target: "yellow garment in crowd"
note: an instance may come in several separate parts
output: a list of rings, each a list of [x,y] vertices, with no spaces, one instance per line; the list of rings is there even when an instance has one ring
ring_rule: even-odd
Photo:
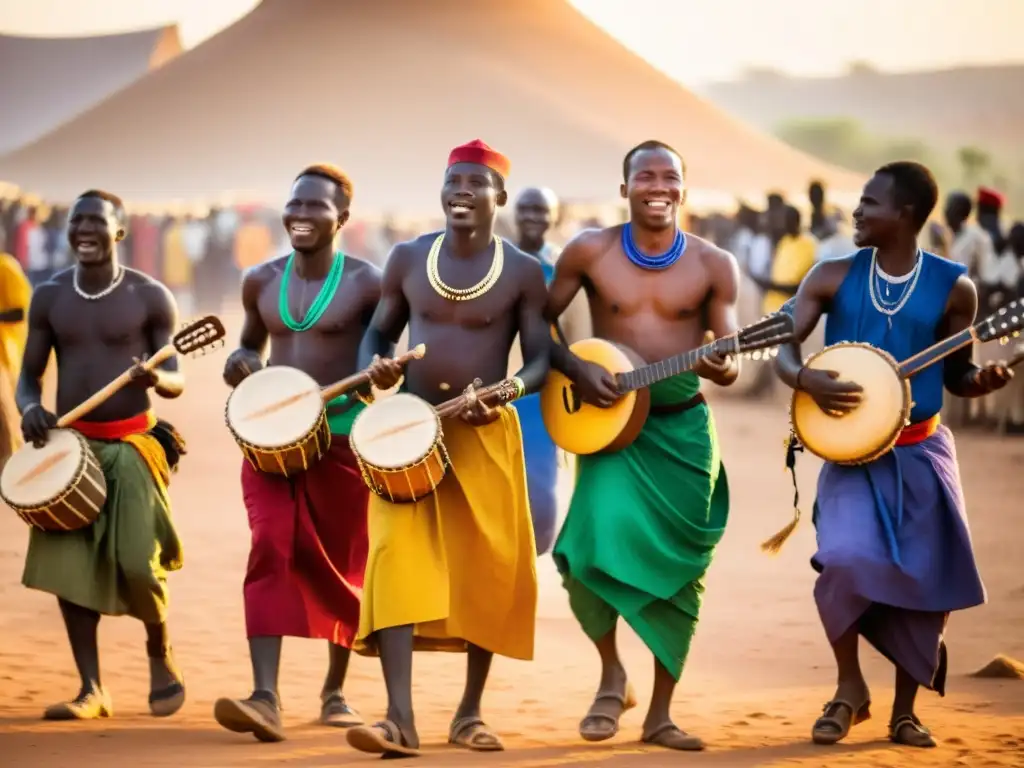
[[[191,287],[193,278],[193,268],[184,246],[183,227],[180,222],[175,222],[168,227],[163,235],[164,273],[164,282],[171,290]]]
[[[816,241],[809,235],[802,233],[797,235],[786,235],[778,243],[771,268],[770,278],[772,283],[779,285],[798,285],[814,265],[816,253]],[[777,291],[766,291],[763,303],[763,314],[778,312],[791,295]]]
[[[371,493],[368,508],[369,555],[366,568],[359,630],[353,649],[364,655],[378,655],[371,636],[377,630],[413,624],[415,650],[465,652],[467,642],[503,656],[524,660],[533,659],[537,593],[535,541],[527,494],[521,432],[516,411],[511,407],[501,407],[499,420],[477,429],[456,418],[444,420],[444,442],[452,463],[435,493],[413,504],[393,504]]]
[[[266,260],[272,255],[273,243],[269,229],[260,222],[250,221],[242,224],[237,231],[235,238],[235,262],[237,267],[243,271],[259,264]]]
[[[22,320],[11,323],[0,323],[0,364],[10,377],[12,382],[16,382],[20,373],[23,355],[28,333],[27,318],[32,289],[18,261],[11,255],[0,252],[0,312],[22,309],[24,316]]]

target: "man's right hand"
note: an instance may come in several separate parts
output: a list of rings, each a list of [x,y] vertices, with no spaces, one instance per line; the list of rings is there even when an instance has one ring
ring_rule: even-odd
[[[404,365],[390,358],[383,358],[375,354],[367,371],[373,386],[379,390],[391,390],[403,376]]]
[[[614,404],[620,397],[613,375],[601,366],[593,362],[581,361],[579,369],[572,378],[575,385],[583,401],[601,408],[607,408]]]
[[[240,348],[231,353],[227,359],[223,374],[224,381],[232,388],[237,387],[239,383],[251,374],[261,369],[263,365],[259,355],[247,349]]]
[[[57,417],[40,405],[28,408],[23,415],[21,425],[22,433],[26,442],[32,443],[35,447],[40,448],[46,444],[49,430],[57,427]]]
[[[818,406],[827,413],[834,415],[841,415],[852,411],[862,403],[863,387],[853,382],[840,380],[838,371],[813,369],[803,367],[797,377],[798,389],[810,395]]]

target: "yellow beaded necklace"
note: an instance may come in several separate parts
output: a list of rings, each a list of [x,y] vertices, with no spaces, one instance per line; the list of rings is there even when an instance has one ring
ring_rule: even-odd
[[[501,275],[503,267],[503,244],[500,237],[494,236],[495,248],[492,263],[488,272],[479,283],[469,288],[461,289],[453,288],[444,283],[439,274],[438,264],[440,251],[445,236],[443,232],[436,239],[432,245],[427,258],[427,271],[430,284],[437,294],[450,301],[468,301],[478,298],[488,292],[495,284]]]

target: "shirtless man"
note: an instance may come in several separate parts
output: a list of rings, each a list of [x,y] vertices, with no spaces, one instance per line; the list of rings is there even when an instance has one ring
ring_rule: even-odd
[[[326,406],[332,437],[329,452],[307,471],[291,478],[260,472],[243,459],[241,484],[253,539],[243,593],[254,682],[254,692],[245,700],[222,698],[215,703],[215,719],[229,731],[248,733],[265,742],[283,740],[278,675],[283,635],[328,640],[329,666],[321,692],[321,724],[347,728],[364,722],[341,695],[352,644],[358,626],[361,588],[367,553],[366,511],[367,491],[348,443],[350,425],[363,406],[358,399],[343,395]],[[248,270],[242,282],[242,302],[246,314],[239,347],[227,360],[223,378],[235,388],[247,375],[262,368],[266,344],[270,343],[269,365],[291,366],[307,373],[324,387],[356,372],[359,343],[380,297],[380,273],[376,266],[334,250],[335,235],[349,219],[353,188],[346,174],[331,165],[316,165],[303,170],[294,181],[282,218],[294,252]]]
[[[119,264],[117,244],[126,237],[125,214],[121,199],[105,191],[89,190],[76,200],[69,214],[68,240],[77,263],[36,287],[29,309],[29,330],[17,393],[24,439],[38,446],[47,443],[47,431],[56,425],[56,416],[41,406],[43,375],[52,352],[57,349],[57,413],[67,413],[129,368],[135,380],[71,426],[85,437],[104,470],[108,499],[94,524],[75,531],[54,533],[31,529],[23,580],[25,586],[54,594],[58,599],[82,687],[72,700],[47,707],[43,718],[57,720],[89,719],[112,716],[112,702],[100,679],[97,631],[100,616],[130,615],[145,623],[151,682],[149,705],[152,715],[167,716],[179,710],[186,699],[182,679],[173,661],[167,625],[168,601],[165,572],[181,569],[181,543],[174,527],[165,486],[185,446],[171,425],[154,418],[149,389],[166,398],[179,397],[185,385],[174,356],[149,373],[137,363],[169,343],[177,325],[177,311],[169,289],[146,275]]]
[[[534,540],[529,511],[520,431],[514,411],[503,404],[483,408],[479,401],[443,423],[444,443],[453,465],[434,493],[412,504],[394,505],[373,494],[369,504],[370,550],[356,652],[380,656],[388,695],[387,719],[372,726],[348,730],[348,742],[358,750],[390,756],[420,754],[411,696],[413,650],[465,652],[468,656],[466,687],[450,728],[449,743],[476,751],[503,750],[502,742],[481,720],[481,699],[494,653],[527,661],[532,658],[537,591]],[[448,221],[444,229],[395,246],[385,267],[381,300],[360,350],[360,365],[370,365],[375,386],[385,390],[397,384],[400,371],[393,362],[384,360],[408,323],[410,345],[426,344],[427,356],[407,366],[404,388],[434,405],[447,401],[479,379],[488,384],[505,381],[510,348],[518,332],[526,365],[509,382],[521,394],[539,389],[548,371],[549,329],[542,316],[546,295],[543,273],[537,260],[493,235],[497,208],[505,204],[508,160],[477,140],[451,152],[440,197]]]
[[[598,742],[616,735],[620,715],[637,702],[616,648],[616,623],[621,615],[654,654],[655,678],[651,703],[643,727],[642,741],[675,750],[702,750],[701,740],[678,729],[670,718],[671,697],[682,671],[696,626],[705,575],[728,518],[728,489],[711,414],[700,392],[699,376],[725,386],[737,379],[738,362],[715,354],[694,370],[651,386],[652,411],[637,440],[625,450],[612,454],[579,456],[576,488],[552,555],[564,579],[573,612],[600,655],[603,670],[593,706],[579,725],[582,738]],[[648,362],[656,362],[736,331],[738,267],[732,255],[677,228],[678,209],[685,196],[685,169],[678,152],[658,141],[647,141],[632,149],[624,159],[621,194],[629,203],[630,223],[605,229],[584,231],[568,244],[557,263],[545,314],[554,323],[581,288],[587,291],[595,336],[628,346]],[[584,400],[605,407],[617,399],[613,378],[598,365],[583,362],[559,344],[552,353],[552,365],[575,381]]]

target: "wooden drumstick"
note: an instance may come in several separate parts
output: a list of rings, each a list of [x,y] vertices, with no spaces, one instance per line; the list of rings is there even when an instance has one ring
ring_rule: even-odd
[[[64,428],[83,417],[107,400],[132,381],[133,366],[80,404],[60,417],[57,421],[57,428]],[[169,343],[160,349],[151,357],[141,363],[142,368],[147,371],[151,371],[176,354],[177,349],[174,343]]]
[[[325,404],[342,394],[371,380],[367,369],[363,370],[319,390],[322,403]],[[290,396],[245,415],[244,420],[267,416],[304,399],[310,395],[313,391],[307,391]],[[425,344],[420,344],[411,350],[395,359],[394,362],[404,365],[415,359],[420,359],[425,355],[426,349]]]

